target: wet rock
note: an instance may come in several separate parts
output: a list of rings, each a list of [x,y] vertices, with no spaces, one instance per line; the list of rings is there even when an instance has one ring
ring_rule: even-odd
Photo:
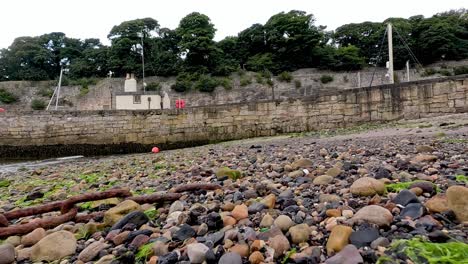
[[[248,208],[246,205],[242,204],[240,205],[236,205],[231,213],[231,216],[238,221],[240,220],[248,217]]]
[[[248,257],[249,253],[250,250],[248,245],[246,244],[237,244],[233,246],[228,250],[231,252],[237,253],[238,254],[242,257]]]
[[[163,256],[169,253],[168,245],[163,242],[159,241],[156,241],[153,245],[152,249],[155,256]]]
[[[195,230],[190,226],[186,224],[184,224],[180,226],[180,227],[173,235],[173,239],[177,241],[183,241],[187,239],[195,236],[196,234]]]
[[[389,210],[380,206],[376,205],[370,205],[365,207],[364,207],[357,212],[353,217],[351,222],[353,223],[360,222],[366,222],[375,224],[379,226],[389,226],[390,224],[393,220],[393,216]]]
[[[78,260],[85,262],[87,262],[91,261],[98,256],[99,252],[109,247],[111,245],[108,245],[102,242],[97,241],[95,242],[94,242],[85,248],[78,256]]]
[[[371,248],[376,249],[378,249],[378,247],[386,247],[390,245],[390,241],[385,237],[380,237],[371,242]]]
[[[304,159],[300,159],[292,163],[291,165],[294,170],[296,170],[300,168],[302,168],[304,169],[313,167],[314,164],[312,160],[302,158]]]
[[[59,260],[67,256],[74,254],[76,250],[77,246],[77,242],[75,237],[72,232],[64,231],[59,231],[48,235],[42,239],[32,247],[31,254],[31,261],[54,261]]]
[[[417,197],[414,193],[408,190],[403,190],[398,193],[398,194],[392,201],[393,203],[403,205],[401,206],[405,206],[409,204],[410,203],[418,203],[420,202]]]
[[[258,212],[260,212],[265,209],[268,208],[265,204],[257,202],[256,202],[252,204],[248,207],[248,213],[250,214],[254,214]]]
[[[379,237],[379,233],[378,229],[371,227],[366,227],[352,233],[350,237],[350,242],[358,248],[366,246],[368,246],[375,240]]]
[[[177,211],[184,211],[184,204],[180,201],[176,201],[172,203],[169,209],[169,214],[170,214]]]
[[[407,204],[407,206],[401,210],[400,217],[404,218],[408,217],[412,219],[416,219],[420,217],[424,214],[424,207],[419,203],[409,203],[411,204]]]
[[[240,255],[236,253],[234,253],[230,252],[232,253],[227,253],[222,256],[219,260],[218,264],[242,264],[242,259]]]
[[[129,248],[132,249],[137,249],[139,248],[148,242],[150,238],[149,237],[148,235],[144,234],[139,234],[132,239],[130,245],[129,243]],[[152,233],[148,234],[151,235],[151,234]]]
[[[385,191],[385,185],[380,181],[373,178],[367,177],[362,177],[357,180],[351,185],[350,190],[352,194],[360,196],[372,196],[376,194],[383,194]]]
[[[176,252],[171,252],[167,254],[162,256],[159,256],[157,264],[173,264],[177,263],[177,262],[179,258],[179,254]]]
[[[254,251],[249,257],[249,262],[252,264],[259,264],[263,262],[264,262],[265,259],[262,253],[258,251]]]
[[[147,215],[142,212],[138,211],[133,212],[129,213],[116,222],[111,228],[111,230],[122,229],[125,225],[130,224],[136,225],[135,226],[136,230],[137,229],[149,221],[149,219]]]
[[[40,240],[46,236],[46,231],[42,228],[36,228],[35,230],[26,235],[21,238],[21,244],[25,246],[26,247],[32,246],[33,245],[40,241]]]
[[[13,245],[6,243],[7,244],[0,245],[0,264],[9,264],[14,262],[15,260],[15,249],[13,246]]]
[[[357,248],[353,245],[348,245],[342,249],[339,253],[330,258],[325,261],[326,264],[354,264],[363,263],[364,261]]]
[[[287,230],[294,225],[294,223],[290,217],[286,215],[279,215],[274,221],[274,225],[284,232],[288,231]]]
[[[297,245],[301,243],[306,242],[309,240],[309,236],[311,232],[310,227],[306,224],[300,224],[289,228],[289,232],[291,237],[291,241],[295,244],[297,244]]]
[[[379,167],[374,174],[375,179],[380,179],[385,178],[389,179],[392,176],[390,171],[387,169],[383,167]]]
[[[326,171],[326,175],[330,176],[334,178],[338,176],[342,173],[342,170],[341,169],[336,167],[333,167],[331,168]]]
[[[326,245],[326,247],[328,255],[330,255],[334,252],[338,252],[342,250],[349,242],[349,238],[351,234],[353,231],[351,227],[341,225],[337,225],[332,229]]]
[[[109,226],[113,225],[122,218],[126,215],[131,212],[140,210],[141,206],[137,203],[131,200],[125,200],[116,206],[112,208],[105,212],[104,217],[104,223]]]
[[[208,229],[213,230],[219,229],[223,227],[223,221],[220,215],[221,214],[219,214],[215,212],[212,212],[207,215],[199,217],[200,221],[199,222],[207,225]]]
[[[455,214],[457,218],[460,222],[464,222],[468,221],[468,188],[461,186],[452,186],[448,188],[446,193],[448,201],[448,206]]]
[[[421,188],[424,193],[431,193],[429,194],[435,193],[435,188],[433,183],[432,182],[424,181],[418,181],[413,183],[409,186],[410,190],[412,188],[417,188],[415,187]]]
[[[275,207],[276,201],[276,196],[273,194],[269,194],[269,195],[265,197],[265,198],[261,200],[261,203],[265,205],[267,208],[272,209]]]
[[[327,185],[331,183],[334,179],[332,176],[326,175],[322,175],[315,178],[314,177],[313,184],[316,185]]]
[[[274,222],[273,218],[270,214],[266,214],[262,219],[260,223],[260,227],[270,227]]]
[[[290,249],[290,244],[288,240],[285,236],[281,234],[282,235],[277,235],[269,239],[269,246],[274,249],[274,257],[277,258],[281,256]]]
[[[445,194],[439,194],[429,199],[425,204],[426,208],[431,212],[435,213],[439,213],[444,212],[449,210],[447,197],[446,196]]]
[[[192,243],[194,244],[189,244],[187,247],[187,254],[191,263],[202,263],[205,261],[206,257],[206,253],[208,252],[209,248],[205,245],[201,243]]]

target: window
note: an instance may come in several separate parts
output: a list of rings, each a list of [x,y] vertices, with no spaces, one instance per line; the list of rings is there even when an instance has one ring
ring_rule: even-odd
[[[133,98],[133,103],[136,104],[141,104],[141,95],[134,95]]]

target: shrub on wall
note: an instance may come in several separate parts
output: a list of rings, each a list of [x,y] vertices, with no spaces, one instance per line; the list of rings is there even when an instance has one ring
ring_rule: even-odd
[[[217,80],[207,75],[201,75],[197,82],[195,84],[195,89],[196,89],[202,92],[213,92],[218,85],[218,84]]]
[[[0,89],[0,101],[6,104],[8,104],[13,103],[17,101],[17,97],[13,94],[9,92],[4,89]]]
[[[220,85],[226,89],[227,90],[231,90],[233,87],[232,80],[230,78],[226,77],[227,78],[223,78],[218,81],[219,85]]]
[[[249,77],[251,76],[242,76],[240,80],[240,86],[244,86],[243,87],[251,84],[252,82],[251,78]]]
[[[152,82],[148,84],[145,89],[147,90],[145,91],[159,91],[161,88],[161,84],[158,82]]]
[[[34,110],[44,110],[46,108],[46,104],[43,100],[37,99],[33,99],[31,103],[31,108]]]
[[[285,71],[283,72],[278,75],[278,79],[282,82],[286,82],[290,83],[293,78],[291,74],[291,73]]]
[[[468,66],[459,66],[461,67],[456,67],[453,69],[454,75],[457,75],[468,74]]]
[[[52,97],[54,90],[46,87],[44,87],[39,90],[38,90],[37,94],[43,97]]]
[[[299,88],[303,85],[302,84],[300,80],[296,80],[294,81],[295,87],[295,88]]]
[[[257,73],[255,75],[256,82],[259,84],[264,84],[265,82],[262,75],[263,74]]]
[[[322,75],[320,79],[321,83],[325,84],[328,83],[332,82],[335,79],[332,76],[328,75]]]

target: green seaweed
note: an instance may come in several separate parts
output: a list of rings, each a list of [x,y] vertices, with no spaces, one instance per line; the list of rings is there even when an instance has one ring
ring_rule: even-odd
[[[281,263],[283,264],[287,263],[287,262],[290,258],[292,255],[296,253],[296,248],[292,248],[294,249],[289,250],[285,255]]]
[[[159,213],[157,209],[153,208],[154,209],[151,209],[144,211],[144,214],[148,216],[148,218],[152,221],[156,219],[158,217]]]
[[[144,245],[139,248],[137,253],[136,256],[136,262],[139,263],[145,263],[148,257],[152,254],[153,254],[153,250],[152,248],[154,244],[154,242],[152,242]]]
[[[232,180],[236,180],[242,178],[242,174],[240,171],[231,169],[227,167],[222,167],[224,168],[220,168],[216,173],[216,175],[219,179],[219,177],[224,177],[226,176]]]
[[[417,180],[408,182],[403,182],[388,184],[385,186],[387,191],[390,192],[400,192],[401,190],[408,189],[413,183],[420,182],[429,182],[427,181],[420,180]],[[437,186],[436,187],[434,183],[434,188],[438,189]]]
[[[436,264],[457,264],[468,263],[468,244],[460,242],[435,243],[426,241],[419,237],[417,237],[410,240],[397,240],[392,243],[391,248],[394,249],[401,249],[406,256],[415,264],[423,263]]]
[[[468,183],[468,177],[464,175],[457,175],[455,176],[456,180],[456,181]]]
[[[0,180],[0,187],[9,187],[10,183],[10,181],[5,179],[4,180]]]
[[[101,174],[95,173],[91,173],[93,174],[84,174],[79,176],[79,178],[85,181],[86,183],[91,184],[97,183],[100,180],[98,179],[104,176]]]
[[[390,264],[399,263],[390,257],[386,255],[384,255],[380,257],[379,258],[376,263],[377,264]]]

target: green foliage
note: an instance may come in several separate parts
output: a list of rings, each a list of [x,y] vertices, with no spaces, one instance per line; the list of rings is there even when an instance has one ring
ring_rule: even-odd
[[[456,181],[467,183],[468,183],[468,177],[464,175],[456,175]]]
[[[34,110],[44,110],[46,107],[46,102],[40,99],[33,99],[31,102],[31,108]]]
[[[322,75],[320,79],[321,83],[326,84],[332,82],[334,80],[333,76],[327,75]]]
[[[9,92],[2,88],[0,88],[0,102],[2,102],[6,104],[10,104],[16,102],[18,100],[16,96],[13,94]]]
[[[465,263],[468,258],[468,244],[461,242],[434,243],[426,241],[421,238],[414,238],[410,240],[397,240],[392,243],[391,248],[405,254],[413,263],[418,264],[427,263],[431,264],[442,263]]]
[[[136,262],[139,263],[145,263],[149,256],[153,254],[153,250],[154,242],[152,242],[144,245],[139,248],[136,254]]]
[[[196,89],[202,92],[209,92],[209,93],[213,92],[218,85],[218,84],[217,80],[207,75],[201,75],[194,85],[195,89]]]
[[[270,77],[269,80],[268,78],[266,82],[268,86],[273,87],[274,83],[272,79]]]
[[[331,67],[335,70],[346,71],[358,70],[362,69],[365,64],[365,59],[360,54],[360,49],[353,45],[349,45],[345,47],[339,47],[336,51],[335,55],[335,59],[336,63]]]
[[[45,87],[38,90],[37,94],[40,96],[44,97],[48,97],[48,98],[52,97],[54,91],[52,90],[54,89],[46,88]]]
[[[427,70],[426,68],[422,74],[423,77],[431,76],[437,73],[437,70],[433,68],[427,68]]]
[[[220,78],[222,79],[218,80],[219,84],[220,85],[226,89],[227,90],[231,90],[233,87],[233,83],[231,79],[226,77],[227,78]]]
[[[281,263],[282,264],[286,264],[293,254],[295,254],[297,250],[295,249],[297,248],[292,248],[294,249],[289,250],[285,255]]]
[[[284,72],[281,72],[278,76],[278,80],[280,80],[282,82],[288,82],[288,83],[292,81],[293,78],[290,72],[282,71]]]
[[[80,96],[84,96],[89,93],[89,88],[87,87],[81,87],[80,90]]]
[[[453,69],[454,75],[459,75],[468,74],[468,66],[459,66],[461,67],[456,67]]]
[[[301,87],[302,85],[301,81],[299,80],[295,80],[294,83],[296,89],[297,87],[297,89]]]
[[[242,177],[242,173],[240,171],[231,169],[227,167],[222,167],[224,168],[220,168],[216,173],[216,176],[219,177],[224,177],[226,176],[232,180],[236,180],[241,178]]]
[[[416,182],[428,182],[426,181],[420,180],[417,180],[408,182],[403,182],[388,184],[385,186],[387,191],[390,192],[398,193],[399,192],[402,190],[407,189],[413,184]],[[435,188],[436,188],[436,185],[433,184]]]
[[[152,221],[156,219],[159,215],[159,213],[157,209],[153,208],[154,209],[151,209],[144,211],[144,214],[148,216],[148,218]]]
[[[89,174],[83,174],[78,177],[83,180],[87,183],[89,184],[93,184],[98,183],[99,179],[103,177],[103,175],[98,173],[93,173]]]
[[[191,90],[193,86],[193,83],[198,80],[200,74],[194,73],[181,72],[177,77],[176,82],[171,88],[177,92],[185,92]]]
[[[252,82],[251,77],[246,75],[247,76],[242,76],[240,79],[240,86],[244,87],[245,86],[250,85]]]
[[[445,69],[441,69],[437,72],[440,74],[446,76],[452,76],[452,72],[449,70]]]
[[[263,71],[266,69],[272,69],[274,64],[273,61],[273,55],[270,53],[266,53],[262,54],[256,54],[249,58],[245,65],[247,69],[253,71],[258,72]]]
[[[9,187],[10,183],[10,181],[5,179],[1,179],[3,180],[0,180],[0,188]]]
[[[259,84],[264,84],[265,82],[262,75],[260,73],[256,73],[255,76],[256,82]]]
[[[146,90],[147,91],[159,91],[161,88],[161,84],[158,82],[152,82],[148,84],[147,83]]]

